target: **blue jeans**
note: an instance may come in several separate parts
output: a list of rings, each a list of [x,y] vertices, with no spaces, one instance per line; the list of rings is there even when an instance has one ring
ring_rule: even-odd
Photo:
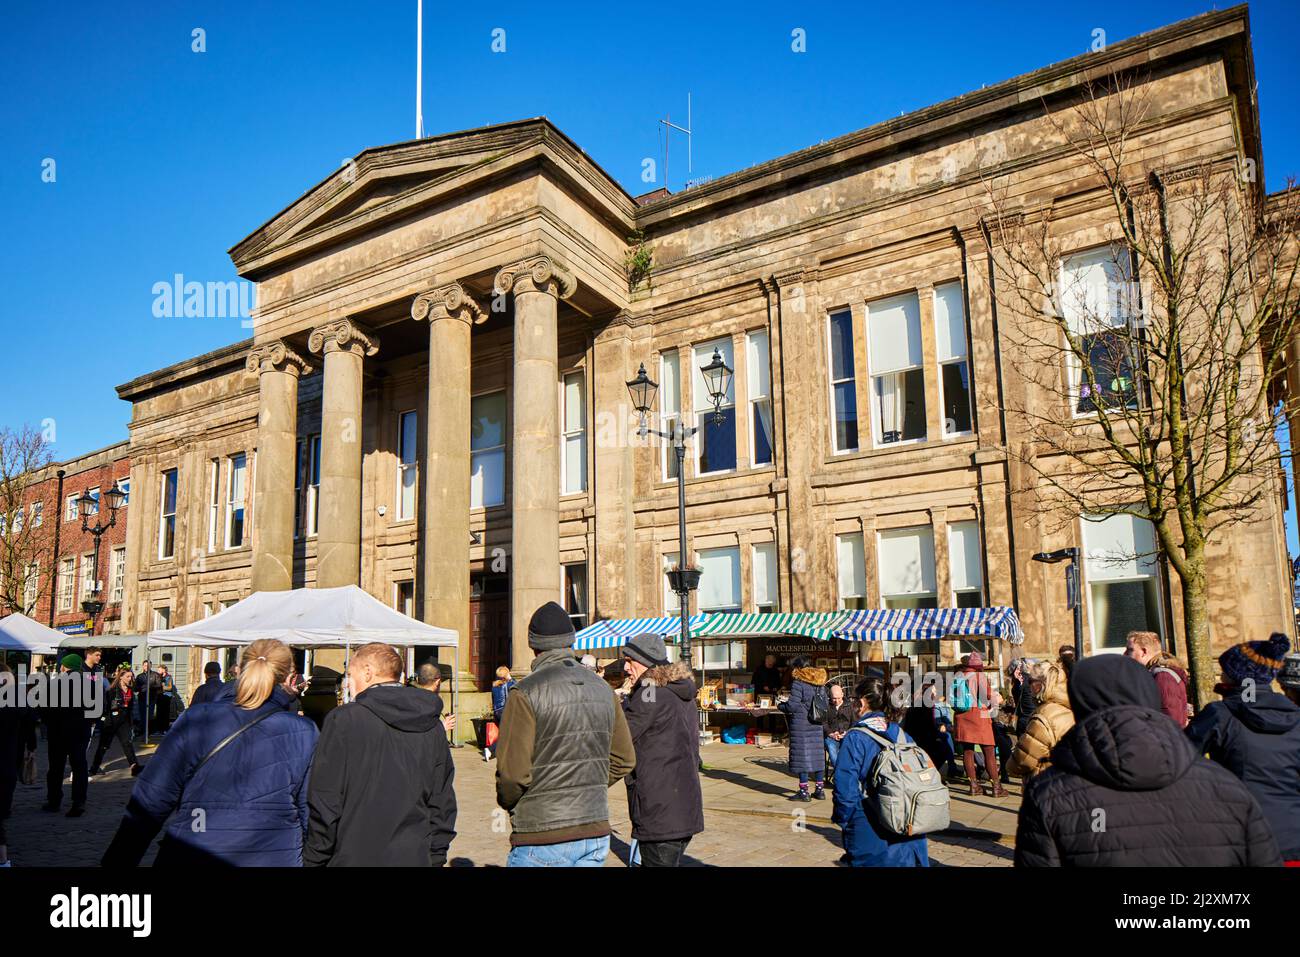
[[[548,845],[523,845],[512,847],[507,860],[507,867],[602,867],[609,852],[610,837],[600,837]]]
[[[836,763],[840,746],[842,742],[829,736],[825,738],[825,749],[829,759],[830,768],[834,769]]]

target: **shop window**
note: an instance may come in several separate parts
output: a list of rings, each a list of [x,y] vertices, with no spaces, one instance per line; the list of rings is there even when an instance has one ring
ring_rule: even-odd
[[[858,447],[858,426],[854,358],[853,326],[851,313],[847,310],[830,315],[828,320],[830,389],[833,429],[833,450],[837,453],[855,451]]]
[[[878,446],[925,439],[927,435],[923,358],[918,299],[914,292],[867,304],[867,319],[869,353],[868,360],[872,381],[873,416],[875,421],[875,441]]]
[[[471,508],[481,508],[501,505],[505,502],[506,392],[500,391],[473,397],[471,407]]]
[[[1128,632],[1135,630],[1164,633],[1159,584],[1157,552],[1154,528],[1149,521],[1132,515],[1119,514],[1107,516],[1084,516],[1081,524],[1085,558],[1085,580],[1087,584],[1093,651],[1124,651]]]
[[[888,530],[878,534],[878,558],[882,603],[885,608],[910,609],[937,608],[937,598],[933,530],[929,525]]]

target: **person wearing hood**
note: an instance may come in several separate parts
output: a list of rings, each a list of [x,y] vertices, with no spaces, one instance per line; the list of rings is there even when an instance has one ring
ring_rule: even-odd
[[[101,863],[106,867],[137,867],[157,831],[166,828],[155,862],[156,867],[262,866],[293,867],[301,865],[307,817],[307,778],[318,733],[313,722],[296,714],[300,686],[289,647],[276,639],[260,639],[243,650],[243,671],[233,696],[190,708],[164,739],[137,780],[120,825]]]
[[[1152,672],[1161,695],[1162,709],[1180,728],[1186,728],[1189,720],[1188,705],[1188,675],[1186,669],[1177,658],[1164,651],[1158,634],[1147,631],[1130,631],[1127,636],[1124,655],[1132,658]]]
[[[355,700],[332,710],[326,717],[314,758],[308,795],[308,833],[303,855],[304,866],[372,866],[443,867],[455,832],[457,808],[453,785],[454,770],[438,696],[402,683],[402,657],[391,645],[373,641],[352,652],[347,672]]]
[[[633,687],[622,705],[636,755],[636,767],[625,777],[633,838],[638,842],[641,865],[647,867],[678,867],[690,840],[704,829],[701,786],[699,778],[699,735],[697,723],[696,687],[690,667],[684,662],[669,663],[663,638],[650,632],[635,636],[621,649],[625,671],[632,677]]]
[[[1050,767],[1052,750],[1074,724],[1075,719],[1069,703],[1065,671],[1058,663],[1041,663],[1030,666],[1023,679],[1035,694],[1036,704],[1024,729],[1018,736],[1014,752],[1009,762],[1008,772],[1018,777],[1028,778]]]
[[[1118,655],[1100,655],[1077,662],[1068,679],[1068,698],[1077,723],[1051,752],[1052,766],[1027,782],[1019,815],[1014,862],[1016,866],[1275,866],[1282,863],[1278,848],[1262,810],[1245,786],[1229,771],[1197,754],[1182,731],[1162,713],[1160,694],[1152,674],[1133,659]]]
[[[792,681],[790,695],[779,707],[787,715],[789,728],[789,770],[799,778],[799,789],[789,800],[796,801],[825,800],[825,738],[822,724],[811,720],[810,707],[818,693],[822,693],[828,678],[825,668],[811,667],[810,658],[799,656],[792,661]],[[809,777],[815,782],[815,792],[809,796]]]
[[[610,844],[608,789],[636,767],[636,755],[623,709],[609,685],[601,677],[582,667],[572,647],[575,637],[572,621],[563,607],[552,601],[535,610],[528,627],[528,646],[536,653],[529,674],[508,694],[497,744],[496,790],[498,805],[510,813],[512,831],[508,867],[603,867]]]
[[[1300,867],[1300,707],[1289,697],[1269,689],[1286,665],[1285,656],[1290,647],[1288,637],[1275,633],[1266,641],[1245,642],[1229,648],[1219,658],[1223,681],[1215,688],[1224,700],[1208,704],[1192,721],[1185,732],[1198,753],[1204,754],[1240,778],[1259,804],[1288,865]]]

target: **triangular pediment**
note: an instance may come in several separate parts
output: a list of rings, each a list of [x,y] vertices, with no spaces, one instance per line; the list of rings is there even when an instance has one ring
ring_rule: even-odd
[[[533,119],[369,149],[342,164],[340,168],[229,251],[241,275],[246,266],[275,256],[291,247],[328,240],[333,231],[344,235],[350,230],[368,228],[390,212],[398,216],[411,198],[440,183],[514,152],[522,151],[559,133],[545,119]]]

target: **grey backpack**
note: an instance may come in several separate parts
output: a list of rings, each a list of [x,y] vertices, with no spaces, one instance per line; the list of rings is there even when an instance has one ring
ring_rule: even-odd
[[[864,807],[881,828],[899,837],[915,837],[946,828],[950,824],[949,793],[939,772],[926,752],[914,742],[904,741],[901,729],[898,743],[891,741],[885,736],[865,727],[855,727],[850,730],[866,733],[882,747],[873,762],[863,788]]]

